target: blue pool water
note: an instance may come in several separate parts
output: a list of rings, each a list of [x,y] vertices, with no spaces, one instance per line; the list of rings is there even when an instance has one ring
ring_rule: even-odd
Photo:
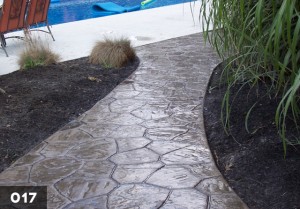
[[[51,2],[48,15],[48,20],[50,25],[58,24],[63,23],[81,20],[92,18],[100,17],[101,15],[97,12],[92,9],[92,6],[96,3],[108,2],[108,0],[58,0],[58,2]],[[156,0],[142,9],[146,9],[158,7],[170,5],[177,4],[185,2],[189,2],[191,0]],[[132,6],[139,5],[144,0],[110,0],[112,2],[118,4],[122,6]]]

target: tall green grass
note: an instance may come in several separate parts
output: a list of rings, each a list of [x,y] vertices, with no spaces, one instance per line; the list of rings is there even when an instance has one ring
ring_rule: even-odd
[[[220,56],[225,60],[227,64],[223,72],[223,78],[227,81],[228,87],[223,102],[223,120],[226,128],[230,127],[230,107],[229,100],[231,87],[237,84],[249,85],[253,86],[260,82],[268,82],[270,85],[270,92],[275,91],[275,97],[282,98],[274,116],[276,124],[283,142],[284,150],[285,155],[288,140],[286,136],[287,127],[286,122],[288,115],[291,114],[296,128],[298,127],[300,114],[299,103],[300,96],[299,92],[300,82],[300,0],[204,0],[201,7],[202,24],[205,29],[204,36],[215,48]]]

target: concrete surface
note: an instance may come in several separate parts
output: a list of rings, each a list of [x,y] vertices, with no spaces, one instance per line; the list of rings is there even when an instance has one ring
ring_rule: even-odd
[[[89,55],[96,41],[101,40],[106,37],[111,38],[125,37],[131,39],[134,46],[139,46],[176,37],[197,33],[202,31],[198,16],[199,18],[200,1],[196,1],[193,14],[196,20],[194,24],[190,7],[190,3],[180,4],[122,14],[85,20],[62,24],[53,25],[51,29],[56,40],[54,43],[49,35],[41,32],[32,32],[33,37],[39,38],[44,43],[49,44],[50,48],[61,56],[62,61],[69,60]],[[7,39],[7,51],[10,57],[6,57],[4,52],[0,47],[0,75],[9,73],[19,69],[18,64],[18,59],[19,55],[24,49],[25,42],[17,39]],[[23,36],[23,31],[9,33],[5,36],[19,35]]]
[[[153,209],[158,208],[171,209],[240,209],[247,208],[239,198],[225,182],[215,165],[208,146],[204,129],[202,112],[203,98],[211,72],[220,60],[210,47],[205,45],[201,33],[192,35],[186,36],[144,46],[137,47],[137,53],[141,61],[140,65],[136,71],[90,110],[51,136],[0,174],[0,185],[46,185],[48,189],[48,209],[65,208],[95,208],[99,209],[128,208]]]

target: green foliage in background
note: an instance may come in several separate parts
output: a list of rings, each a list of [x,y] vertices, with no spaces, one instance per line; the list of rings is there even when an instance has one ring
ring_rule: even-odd
[[[270,82],[270,92],[275,90],[275,97],[281,98],[275,117],[276,124],[283,142],[285,153],[286,155],[286,145],[289,140],[286,137],[286,121],[288,113],[291,113],[296,127],[298,127],[300,112],[299,106],[300,68],[300,0],[205,0],[201,7],[201,16],[203,16],[203,26],[205,29],[205,37],[215,48],[219,54],[227,63],[227,67],[224,69],[223,76],[228,84],[228,88],[223,101],[223,119],[225,127],[229,127],[229,122],[230,107],[229,102],[230,88],[236,84],[248,84],[253,86],[259,82]]]

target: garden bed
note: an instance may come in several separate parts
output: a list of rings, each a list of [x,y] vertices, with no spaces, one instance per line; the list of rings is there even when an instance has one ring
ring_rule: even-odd
[[[266,95],[268,88],[268,83],[261,83],[258,87],[254,88],[246,87],[242,89],[232,103],[230,122],[231,133],[228,136],[225,132],[221,120],[221,104],[226,89],[226,85],[219,85],[220,74],[222,70],[222,66],[218,66],[213,73],[207,89],[204,106],[204,118],[207,137],[209,145],[217,165],[219,169],[231,187],[251,209],[293,209],[300,208],[300,146],[288,146],[286,159],[284,156],[283,146],[274,122],[274,115],[280,98],[276,99],[271,99]],[[256,104],[251,113],[248,122],[248,126],[249,134],[245,128],[245,118],[248,111],[256,102]],[[297,132],[292,130],[288,130],[289,137],[294,135],[298,137]],[[233,88],[234,94],[242,87],[238,85]],[[288,120],[287,127],[292,127],[295,125]]]
[[[138,59],[129,65],[119,69],[104,69],[99,66],[88,63],[88,58],[82,58],[55,64],[45,67],[38,67],[25,71],[19,71],[6,75],[0,76],[0,88],[4,91],[0,91],[0,172],[9,166],[9,165],[32,149],[36,145],[58,130],[69,122],[75,119],[83,113],[91,108],[95,103],[103,98],[115,87],[135,71],[139,63]]]

